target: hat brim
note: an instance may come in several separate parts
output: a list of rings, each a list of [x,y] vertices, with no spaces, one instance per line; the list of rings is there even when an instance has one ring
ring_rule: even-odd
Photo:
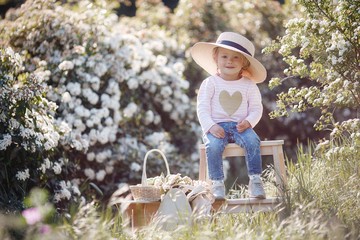
[[[192,47],[190,51],[191,55],[195,62],[207,72],[211,75],[215,75],[217,72],[217,66],[215,61],[213,58],[213,48],[220,47],[238,52],[244,55],[248,59],[250,63],[250,67],[247,69],[252,77],[248,78],[257,83],[260,83],[266,80],[267,72],[264,66],[256,59],[247,53],[240,50],[236,48],[226,45],[215,43],[202,42],[198,42]]]

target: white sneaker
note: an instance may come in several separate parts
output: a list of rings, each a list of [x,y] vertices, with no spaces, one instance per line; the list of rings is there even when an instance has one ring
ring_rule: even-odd
[[[257,176],[251,176],[250,179],[248,189],[249,197],[252,198],[265,199],[266,197],[265,192],[264,190],[262,181],[260,177],[260,176],[255,175]]]
[[[215,198],[216,199],[220,200],[221,199],[225,199],[225,188],[224,181],[222,180],[213,180],[212,183],[212,192]]]

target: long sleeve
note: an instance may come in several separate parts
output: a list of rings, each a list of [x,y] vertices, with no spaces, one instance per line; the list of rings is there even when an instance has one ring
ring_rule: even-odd
[[[215,123],[212,118],[211,113],[211,102],[214,95],[215,89],[215,87],[212,81],[209,81],[209,77],[202,82],[202,83],[199,89],[198,95],[197,98],[197,114],[202,130],[204,134],[208,132],[209,130]]]
[[[262,116],[263,112],[262,98],[259,89],[255,83],[254,85],[250,85],[249,89],[247,93],[248,101],[248,116],[244,119],[246,120],[250,123],[253,128],[255,127],[260,120]]]

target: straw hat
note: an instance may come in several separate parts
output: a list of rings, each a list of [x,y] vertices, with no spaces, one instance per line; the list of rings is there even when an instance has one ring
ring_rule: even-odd
[[[217,72],[217,66],[215,61],[213,58],[213,49],[217,47],[221,47],[238,52],[242,54],[248,59],[250,63],[250,67],[247,69],[251,75],[249,78],[257,83],[261,83],[266,79],[267,73],[265,68],[258,60],[254,58],[255,48],[251,41],[239,34],[231,32],[222,32],[215,43],[203,42],[199,42],[194,45],[191,49],[191,55],[195,62],[205,70],[211,75],[215,75]]]

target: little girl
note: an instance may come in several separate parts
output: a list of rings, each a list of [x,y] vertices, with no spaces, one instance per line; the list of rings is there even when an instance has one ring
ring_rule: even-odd
[[[255,50],[254,45],[245,37],[236,33],[230,32],[225,32],[220,35],[215,43],[199,42],[194,45],[191,50],[191,54],[195,62],[208,72],[211,76],[205,79],[202,83],[199,90],[197,100],[197,113],[202,130],[204,134],[203,138],[206,148],[206,154],[208,165],[209,178],[212,182],[212,190],[216,199],[225,199],[225,192],[223,166],[222,156],[225,146],[229,143],[236,143],[247,151],[245,156],[249,178],[249,196],[255,198],[266,198],[262,182],[260,176],[262,172],[262,162],[260,152],[260,139],[253,129],[260,119],[262,115],[263,108],[260,92],[256,84],[264,81],[266,77],[266,70],[262,64],[253,57]]]

